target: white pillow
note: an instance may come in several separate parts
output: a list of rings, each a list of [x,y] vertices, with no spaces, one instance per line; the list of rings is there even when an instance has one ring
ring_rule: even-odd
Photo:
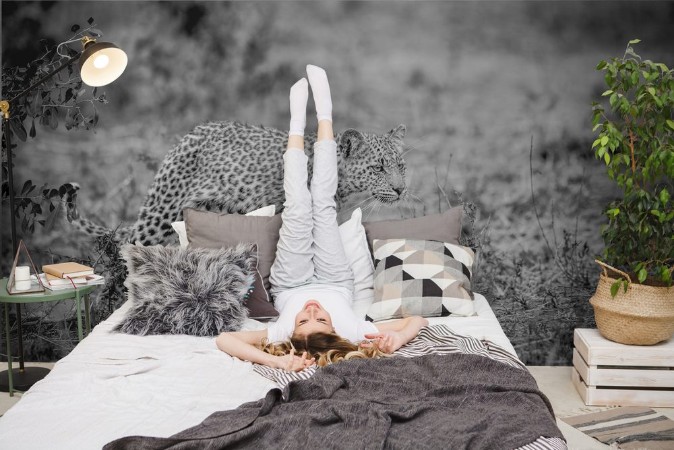
[[[374,266],[367,242],[365,231],[361,221],[362,217],[361,209],[359,208],[354,210],[350,219],[339,226],[340,235],[345,251],[348,260],[354,275],[354,301],[352,308],[358,317],[364,318],[370,306],[374,300],[374,282],[373,278],[374,272]]]
[[[178,235],[181,248],[187,248],[189,243],[187,238],[185,222],[183,221],[178,221],[170,224]],[[245,215],[248,216],[260,216],[271,217],[275,215],[275,205],[269,205],[250,212]]]

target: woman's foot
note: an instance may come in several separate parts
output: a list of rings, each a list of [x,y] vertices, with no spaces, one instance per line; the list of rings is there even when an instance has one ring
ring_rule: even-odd
[[[308,84],[306,78],[302,78],[293,85],[290,90],[289,101],[290,99],[290,113],[291,117],[290,122],[289,136],[296,136],[303,137],[306,124],[306,108],[308,97]]]
[[[318,121],[327,120],[332,122],[332,105],[330,89],[327,77],[325,70],[317,66],[311,65],[307,65],[306,69],[308,78],[312,91],[317,114]]]

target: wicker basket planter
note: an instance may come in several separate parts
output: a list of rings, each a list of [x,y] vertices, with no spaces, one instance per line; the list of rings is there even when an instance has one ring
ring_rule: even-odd
[[[653,345],[671,338],[674,333],[674,287],[656,287],[633,283],[628,274],[597,261],[603,268],[596,291],[590,301],[594,309],[597,327],[602,336],[612,341],[633,345]],[[611,297],[610,287],[617,279],[610,277],[606,267],[626,277],[629,283],[626,293],[620,288],[616,297]]]

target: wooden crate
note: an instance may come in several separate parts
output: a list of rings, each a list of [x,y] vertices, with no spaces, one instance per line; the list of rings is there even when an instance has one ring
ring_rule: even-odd
[[[674,339],[652,346],[635,346],[616,343],[603,338],[596,329],[576,329],[574,333],[574,343],[572,380],[586,405],[601,406],[615,405],[622,406],[674,407]]]

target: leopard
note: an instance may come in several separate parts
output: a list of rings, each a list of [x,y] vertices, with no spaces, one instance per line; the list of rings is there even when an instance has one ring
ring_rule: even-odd
[[[198,125],[184,136],[165,156],[149,188],[135,222],[131,225],[114,229],[97,224],[80,214],[76,203],[79,187],[76,183],[65,202],[64,210],[67,221],[79,231],[93,237],[112,234],[118,242],[148,245],[164,245],[175,243],[177,239],[171,224],[182,219],[182,209],[190,208],[221,213],[244,214],[267,205],[274,205],[277,213],[282,212],[285,199],[283,185],[283,153],[287,146],[288,133],[275,128],[232,121],[216,121]],[[387,132],[377,133],[350,128],[336,134],[338,169],[338,185],[335,200],[338,212],[351,195],[366,193],[368,198],[385,205],[394,205],[406,198],[408,191],[404,155],[406,126],[401,124]],[[311,179],[315,134],[305,135],[305,152],[309,158],[308,171]]]

